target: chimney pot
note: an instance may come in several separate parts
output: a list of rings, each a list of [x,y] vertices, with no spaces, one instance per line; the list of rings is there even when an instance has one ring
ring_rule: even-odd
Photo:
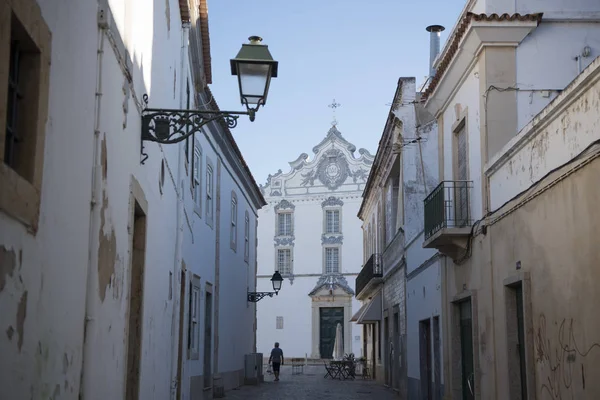
[[[435,75],[436,71],[433,67],[434,62],[438,55],[440,51],[440,32],[444,31],[445,27],[438,25],[429,25],[426,29],[430,34],[430,62],[429,67],[430,65],[429,77],[431,78]]]

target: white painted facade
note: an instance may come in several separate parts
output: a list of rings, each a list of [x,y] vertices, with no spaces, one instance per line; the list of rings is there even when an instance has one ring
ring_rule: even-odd
[[[470,201],[473,220],[480,219],[488,208],[489,199],[483,199],[481,167],[546,106],[585,68],[600,54],[600,25],[596,22],[600,16],[600,4],[595,0],[562,1],[521,0],[517,2],[505,0],[472,0],[467,3],[435,64],[439,68],[441,61],[448,58],[448,65],[433,92],[428,94],[426,108],[437,117],[442,117],[444,121],[442,134],[445,139],[453,136],[453,122],[465,118],[467,124],[469,180],[474,181]],[[501,91],[516,96],[516,105],[514,131],[511,138],[489,139],[495,143],[482,143],[480,133],[493,128],[494,121],[486,120],[485,98],[490,99]],[[483,51],[495,47],[514,48],[514,58],[509,59],[515,76],[511,85],[502,85],[506,77],[493,76],[494,72],[485,70]],[[443,140],[443,177],[447,180],[453,180],[452,155],[452,141]],[[489,18],[494,14],[530,14],[543,13],[539,21],[497,21]],[[459,34],[467,12],[486,14],[489,21],[474,21],[467,23],[465,34]],[[454,51],[454,55],[450,55],[454,37],[459,37],[459,48]],[[491,147],[490,154],[486,155],[483,148],[487,145]],[[460,103],[460,110],[453,106]],[[489,77],[484,81],[486,73]]]
[[[374,242],[374,252],[382,252],[383,268],[383,308],[380,333],[378,337],[384,350],[381,361],[377,363],[376,379],[398,390],[401,396],[409,398],[420,398],[425,396],[424,389],[429,387],[432,393],[443,394],[441,322],[441,270],[437,251],[423,248],[424,222],[423,200],[438,184],[438,136],[437,121],[418,103],[421,94],[417,92],[414,78],[400,78],[374,163],[373,171],[365,192],[361,216],[364,220],[365,242],[368,247]],[[429,365],[432,376],[429,383],[423,373]],[[428,329],[429,341],[425,340],[426,336],[424,329]],[[429,345],[429,357],[424,353]],[[376,324],[372,329],[378,329]]]
[[[320,144],[313,148],[314,156],[310,159],[305,152],[296,160],[290,163],[291,170],[286,173],[280,172],[269,176],[266,185],[261,187],[267,201],[267,206],[259,210],[258,245],[258,291],[272,291],[271,277],[278,268],[284,277],[282,288],[277,296],[265,298],[258,303],[257,347],[267,358],[276,340],[280,343],[286,358],[295,357],[324,358],[332,355],[321,354],[320,319],[320,308],[343,308],[342,324],[344,335],[344,352],[360,354],[362,336],[360,327],[349,321],[360,305],[354,298],[354,280],[359,270],[363,256],[360,221],[356,216],[360,202],[360,198],[373,158],[365,149],[359,149],[360,157],[355,157],[356,148],[344,139],[334,125]],[[326,233],[327,211],[337,212],[339,216],[339,232]],[[328,248],[339,254],[339,262],[330,264],[333,270],[327,270]],[[279,231],[278,218],[290,218],[291,226],[288,231]],[[284,257],[284,251],[289,251],[290,265],[278,260],[279,253]],[[290,217],[280,216],[289,212]]]
[[[507,226],[503,232],[491,231],[495,220],[506,217],[518,208],[502,211],[502,217],[493,214],[511,199],[527,190],[553,168],[569,160],[598,138],[593,132],[598,122],[596,117],[568,111],[570,107],[584,107],[586,103],[575,94],[564,95],[573,85],[590,100],[597,97],[590,88],[594,68],[588,68],[582,76],[577,76],[600,55],[600,5],[597,1],[475,0],[468,2],[436,62],[437,72],[425,92],[425,108],[437,118],[439,128],[438,143],[439,177],[450,184],[445,195],[439,196],[445,203],[441,208],[431,201],[434,210],[429,216],[439,224],[422,244],[441,253],[439,275],[444,343],[443,356],[444,360],[443,375],[445,395],[454,398],[472,395],[476,398],[505,398],[510,390],[512,397],[518,397],[515,391],[527,387],[528,394],[536,393],[532,381],[539,368],[532,340],[522,347],[528,352],[526,382],[506,361],[515,355],[510,332],[504,319],[510,307],[501,301],[507,297],[507,275],[521,269],[521,260],[514,264],[505,261],[514,257],[519,260],[525,257],[516,250],[514,237],[521,237],[520,232]],[[456,186],[459,181],[472,182],[464,208],[458,206]],[[531,275],[532,288],[540,287],[539,279],[548,275],[546,270],[535,278]],[[578,127],[577,141],[563,130]],[[542,304],[529,301],[527,307],[540,308]],[[426,295],[416,290],[407,296]],[[409,328],[409,337],[420,332]],[[442,207],[444,217],[435,216]],[[529,276],[529,270],[516,272]],[[463,216],[455,226],[456,219],[459,214]],[[462,329],[472,325],[472,331]]]
[[[96,0],[65,3],[48,0],[0,3],[0,24],[4,30],[13,10],[24,26],[36,26],[35,36],[46,27],[50,35],[49,62],[47,118],[44,122],[43,177],[37,226],[31,228],[0,207],[0,325],[5,332],[0,341],[0,383],[3,398],[119,399],[128,393],[139,399],[197,398],[213,394],[195,386],[194,377],[204,375],[205,295],[212,290],[212,342],[208,385],[239,386],[245,354],[255,351],[255,309],[245,295],[255,287],[257,210],[265,202],[227,129],[214,124],[195,136],[203,150],[203,173],[208,159],[214,163],[213,226],[206,225],[205,202],[199,215],[194,213],[189,163],[185,162],[185,144],[163,145],[144,141],[143,148],[148,157],[143,165],[140,145],[142,94],[148,94],[150,108],[186,109],[186,87],[189,79],[190,107],[217,107],[206,93],[211,74],[201,56],[208,53],[208,37],[202,37],[200,20],[206,21],[206,1],[192,1],[185,11],[176,0],[147,2]],[[200,277],[200,308],[198,361],[188,352],[189,300],[193,275]],[[231,192],[237,196],[237,248],[231,246]],[[245,215],[249,221],[249,250],[245,252]],[[139,299],[139,320],[132,320],[135,298]],[[181,22],[187,12],[193,21],[190,29]],[[2,31],[0,50],[6,51],[6,32]],[[12,195],[14,187],[0,187],[0,193]],[[128,354],[136,353],[128,374]],[[0,57],[3,69],[9,57]],[[138,379],[139,394],[132,383]]]
[[[597,108],[598,104],[597,95],[590,88],[597,86],[600,79],[600,57],[597,57],[564,91],[561,95],[525,126],[486,166],[486,175],[490,178],[491,208],[497,210],[516,196],[530,188],[533,183],[539,181],[557,167],[565,164],[600,139],[600,113]]]
[[[434,398],[443,394],[443,380],[441,369],[443,364],[442,351],[441,264],[436,250],[422,248],[424,234],[424,210],[423,203],[426,197],[439,183],[439,171],[437,155],[438,147],[438,128],[436,119],[424,110],[421,104],[410,104],[420,96],[414,83],[414,79],[404,79],[402,90],[402,105],[393,112],[402,123],[402,136],[404,145],[400,148],[402,209],[403,221],[402,228],[405,234],[404,251],[404,260],[406,267],[406,358],[407,394],[408,398],[418,398],[427,397],[427,387]],[[426,373],[429,368],[431,375],[429,382]],[[410,143],[416,139],[418,143]]]

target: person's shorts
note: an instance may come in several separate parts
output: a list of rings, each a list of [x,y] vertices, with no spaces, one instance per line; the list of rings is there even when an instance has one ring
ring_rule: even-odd
[[[273,372],[279,372],[280,370],[280,363],[278,362],[273,362],[272,364]]]

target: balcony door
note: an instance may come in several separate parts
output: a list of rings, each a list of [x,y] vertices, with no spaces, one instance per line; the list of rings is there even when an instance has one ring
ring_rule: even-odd
[[[452,195],[454,201],[450,208],[451,214],[449,220],[454,219],[454,226],[459,227],[463,227],[469,224],[469,207],[468,186],[467,182],[468,178],[468,150],[467,141],[466,118],[463,118],[455,130],[454,145],[454,152],[455,158],[454,173],[455,183]]]

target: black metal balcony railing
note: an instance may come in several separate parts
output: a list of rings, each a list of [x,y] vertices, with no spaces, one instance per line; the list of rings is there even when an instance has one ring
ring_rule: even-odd
[[[424,199],[424,235],[426,240],[443,228],[456,227],[465,227],[472,224],[472,218],[470,212],[470,204],[471,190],[473,186],[473,181],[443,181]]]
[[[365,287],[371,279],[383,276],[383,272],[381,260],[381,254],[372,254],[368,261],[366,262],[361,271],[357,277],[355,283],[355,295],[358,295]]]

